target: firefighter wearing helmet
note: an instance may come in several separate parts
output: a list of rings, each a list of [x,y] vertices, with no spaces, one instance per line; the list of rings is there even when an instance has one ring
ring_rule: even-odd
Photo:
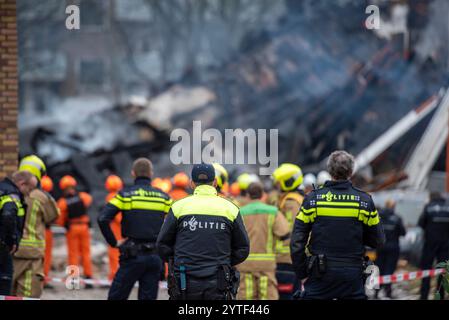
[[[295,164],[285,163],[279,166],[272,174],[274,184],[279,193],[278,203],[278,207],[288,222],[290,231],[293,229],[295,218],[302,204],[304,198],[304,194],[299,188],[303,181],[303,174],[301,168]],[[276,248],[277,276],[279,295],[281,300],[286,299],[291,299],[298,286],[298,282],[294,271],[290,254],[290,239],[285,239],[276,241]]]
[[[23,231],[23,236],[19,244],[19,247],[13,258],[14,272],[12,290],[12,294],[16,296],[39,298],[42,294],[44,283],[44,273],[45,241],[46,228],[58,218],[59,212],[55,201],[50,194],[41,189],[42,179],[46,173],[46,167],[43,161],[37,155],[31,155],[23,158],[20,162],[19,167],[19,171],[27,171],[36,177],[39,183],[37,188],[32,191],[25,199],[27,206],[27,211]]]
[[[235,200],[240,207],[245,206],[249,201],[248,193],[248,189],[251,183],[260,183],[260,181],[259,177],[255,174],[243,173],[237,177],[237,183],[239,191],[239,195],[235,197]]]
[[[228,182],[229,176],[227,170],[221,165],[217,163],[212,164],[215,170],[216,186],[217,192],[225,196],[225,192],[228,188]]]

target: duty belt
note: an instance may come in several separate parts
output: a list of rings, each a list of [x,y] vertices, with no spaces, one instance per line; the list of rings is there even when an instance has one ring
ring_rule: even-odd
[[[362,268],[363,264],[363,259],[361,258],[349,258],[331,257],[327,256],[327,261],[328,267],[354,267],[358,267]]]
[[[133,239],[129,239],[127,242],[127,244],[136,248],[138,252],[151,254],[156,252],[156,244],[153,242],[149,241],[145,241]]]

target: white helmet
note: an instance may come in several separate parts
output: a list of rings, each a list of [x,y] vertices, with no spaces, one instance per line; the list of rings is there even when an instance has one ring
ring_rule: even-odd
[[[312,188],[315,184],[316,186],[317,180],[314,174],[310,173],[309,173],[305,175],[303,180],[303,184],[305,187],[312,186]]]
[[[326,171],[325,172],[324,170],[319,172],[317,178],[317,182],[318,186],[323,186],[326,181],[331,180],[331,178],[330,174]]]

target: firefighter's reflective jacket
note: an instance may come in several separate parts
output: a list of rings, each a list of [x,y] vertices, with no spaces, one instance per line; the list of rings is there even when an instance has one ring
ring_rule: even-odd
[[[279,209],[282,213],[288,222],[290,233],[293,229],[294,223],[297,215],[302,204],[304,197],[298,192],[289,192],[280,196]],[[278,239],[276,242],[276,262],[278,263],[291,264],[290,245],[290,238],[284,240]]]
[[[20,242],[18,251],[15,253],[15,257],[31,259],[44,257],[45,245],[45,228],[59,217],[59,210],[55,201],[47,192],[35,188],[25,200],[27,205],[27,210],[24,228],[23,231],[23,236]]]
[[[250,253],[248,257],[242,264],[238,265],[238,269],[243,272],[271,271],[275,271],[276,267],[275,244],[278,239],[284,240],[290,237],[290,227],[284,215],[279,211],[277,207],[271,206],[258,201],[254,201],[246,205],[240,209],[250,241]]]

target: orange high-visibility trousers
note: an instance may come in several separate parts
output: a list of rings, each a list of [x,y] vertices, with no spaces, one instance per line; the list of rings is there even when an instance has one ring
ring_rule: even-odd
[[[45,233],[45,246],[44,267],[44,274],[46,279],[49,275],[50,269],[51,269],[52,259],[53,235],[53,234],[50,228],[46,228]]]
[[[92,267],[90,249],[90,236],[89,227],[87,223],[74,223],[70,225],[69,229],[66,234],[68,250],[68,264],[78,266],[81,257],[84,274],[84,276],[88,277],[92,277]]]
[[[119,265],[119,258],[120,254],[118,249],[110,246],[108,246],[109,268],[109,273],[108,277],[110,281],[111,280],[113,279],[118,269]],[[121,221],[122,217],[120,212],[110,224],[113,233],[117,240],[121,240],[122,239],[121,228]]]
[[[109,246],[108,248],[109,266],[109,273],[108,278],[109,280],[113,280],[118,269],[119,265],[119,256],[120,254],[118,249]]]

